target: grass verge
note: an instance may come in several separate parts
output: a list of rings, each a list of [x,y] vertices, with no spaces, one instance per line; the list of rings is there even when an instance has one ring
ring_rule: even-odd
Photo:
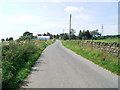
[[[119,39],[120,39],[120,38],[108,38],[107,39],[95,40],[85,40],[87,41],[91,41],[98,42],[111,43],[120,43]]]
[[[88,47],[82,44],[78,41],[75,40],[65,41],[62,40],[62,44],[67,48],[70,49],[76,53],[86,58],[96,64],[114,73],[118,75],[120,75],[120,73],[118,73],[119,69],[118,67],[120,67],[120,65],[118,61],[120,59],[118,57],[110,55],[106,53],[104,53],[90,47]]]
[[[17,42],[10,42],[9,45],[7,45],[3,46],[2,55],[2,89],[5,90],[17,90],[20,86],[22,82],[29,74],[31,70],[31,68],[35,63],[38,58],[42,52],[46,47],[54,42],[55,41],[45,41],[31,40],[33,41]]]

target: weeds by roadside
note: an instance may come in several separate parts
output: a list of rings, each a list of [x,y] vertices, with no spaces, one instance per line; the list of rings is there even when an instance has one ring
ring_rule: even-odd
[[[55,41],[45,41],[33,40],[29,40],[31,41],[26,41],[18,42],[14,41],[10,42],[7,44],[3,45],[2,52],[2,89],[6,90],[11,89],[15,89],[19,88],[20,83],[27,77],[31,70],[31,68],[35,63],[35,62],[38,58],[42,52],[46,47],[54,42]]]
[[[80,41],[72,40],[64,41],[62,40],[63,45],[68,48],[80,55],[88,59],[96,64],[99,64],[97,65],[101,66],[106,69],[118,75],[120,75],[118,72],[119,70],[120,65],[118,61],[120,59],[118,57],[110,55],[106,53],[104,53],[90,47],[86,47],[86,46],[81,44],[81,43],[78,42]]]

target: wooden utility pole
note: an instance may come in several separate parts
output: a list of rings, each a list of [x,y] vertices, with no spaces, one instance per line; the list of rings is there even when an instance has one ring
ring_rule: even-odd
[[[72,15],[70,13],[70,17],[69,28],[69,41],[71,38],[71,19]]]

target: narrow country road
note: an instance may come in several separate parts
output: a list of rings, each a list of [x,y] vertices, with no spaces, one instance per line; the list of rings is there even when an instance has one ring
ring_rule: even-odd
[[[88,60],[76,54],[70,50],[66,48],[62,45],[60,41],[56,41],[55,43],[47,47],[43,52],[41,56],[36,63],[36,64],[33,68],[31,73],[25,81],[23,88],[118,88],[118,76],[113,74],[110,72],[94,64]]]

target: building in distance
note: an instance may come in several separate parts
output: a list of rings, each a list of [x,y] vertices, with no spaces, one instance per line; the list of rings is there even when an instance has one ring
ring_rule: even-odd
[[[38,40],[50,40],[50,36],[43,36],[42,34],[38,34],[37,37]]]

